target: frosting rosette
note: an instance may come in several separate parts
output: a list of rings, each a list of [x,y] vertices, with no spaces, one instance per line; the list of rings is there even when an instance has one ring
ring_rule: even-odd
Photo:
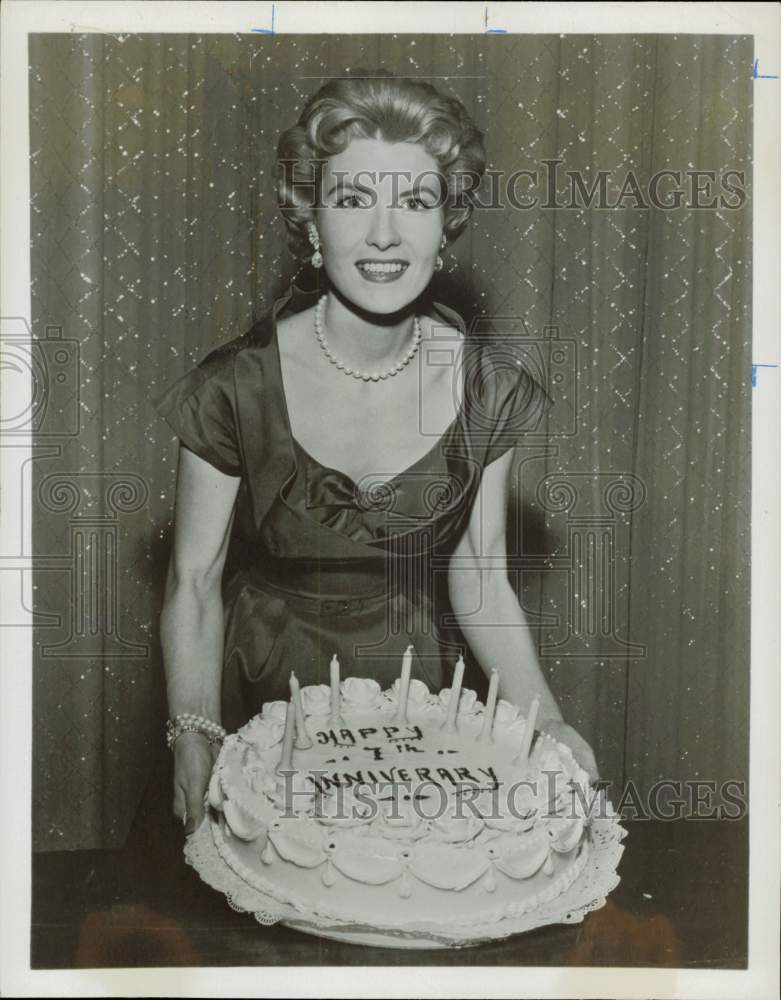
[[[430,700],[430,693],[426,683],[418,679],[411,679],[409,683],[408,692],[408,705],[422,705]],[[400,679],[396,678],[391,690],[395,701],[398,701],[400,686]]]
[[[431,693],[425,682],[418,679],[410,679],[407,698],[407,711],[412,716],[423,713],[436,712],[442,712],[442,706],[439,698]],[[384,693],[385,703],[389,706],[395,708],[398,704],[400,685],[400,680],[397,678],[391,688]]]
[[[341,684],[340,688],[343,707],[347,710],[366,711],[381,707],[383,701],[381,686],[375,680],[367,678],[347,677]]]
[[[311,685],[302,687],[300,692],[304,711],[308,715],[326,715],[330,713],[330,703],[331,691],[330,686],[321,684],[319,685]]]
[[[508,726],[518,718],[519,714],[519,707],[501,698],[496,704],[495,717],[495,725],[504,726]]]
[[[276,745],[282,738],[284,730],[284,716],[282,721],[269,717],[256,716],[244,726],[241,732],[242,739],[260,749],[268,749]]]
[[[484,706],[479,702],[475,691],[470,689],[462,689],[460,693],[458,712],[458,716],[467,716],[476,715],[483,710]],[[441,690],[438,696],[441,704],[444,708],[448,707],[450,701],[451,691],[450,687]]]
[[[262,708],[261,717],[265,720],[280,721],[284,727],[288,702],[280,700],[265,703]]]

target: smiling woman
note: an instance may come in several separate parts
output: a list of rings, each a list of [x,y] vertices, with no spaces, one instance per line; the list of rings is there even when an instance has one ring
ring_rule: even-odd
[[[323,196],[315,214],[329,281],[356,305],[380,314],[394,313],[416,299],[429,283],[442,241],[444,220],[440,199],[424,179],[437,171],[437,163],[423,147],[409,143],[389,143],[379,139],[354,139],[343,152],[330,158],[323,173]]]
[[[481,134],[460,103],[422,82],[377,74],[332,81],[318,91],[279,142],[279,200],[293,250],[320,271],[323,286],[313,300],[293,290],[247,332],[211,354],[167,392],[157,405],[181,439],[175,535],[161,624],[175,762],[174,811],[191,831],[203,816],[203,796],[221,726],[237,730],[268,701],[287,697],[290,668],[304,685],[328,682],[328,661],[336,652],[344,675],[372,677],[388,688],[410,643],[416,651],[412,675],[436,690],[448,683],[459,652],[465,653],[474,685],[496,668],[502,695],[526,712],[536,696],[544,729],[570,745],[593,777],[597,772],[590,748],[564,722],[539,666],[526,621],[505,569],[505,526],[513,443],[545,401],[544,391],[507,347],[468,342],[461,317],[426,295],[443,246],[464,231],[485,162]],[[450,634],[441,623],[454,615],[459,629]],[[452,360],[446,366],[431,360],[445,351]]]

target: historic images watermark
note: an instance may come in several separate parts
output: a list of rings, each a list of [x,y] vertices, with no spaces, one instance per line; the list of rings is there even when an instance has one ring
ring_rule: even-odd
[[[655,209],[666,211],[681,209],[741,209],[746,201],[745,172],[732,169],[709,170],[695,169],[662,169],[642,179],[631,168],[622,172],[599,170],[586,174],[579,170],[561,169],[565,161],[550,158],[534,169],[521,169],[510,172],[487,170],[482,183],[475,191],[475,208],[495,210],[515,209],[574,210]]]
[[[361,170],[353,174],[346,171],[331,171],[328,178],[335,181],[336,191],[329,203],[322,203],[319,190],[321,170],[326,161],[321,159],[305,160],[281,160],[279,167],[287,191],[295,191],[296,204],[283,202],[283,208],[293,208],[304,202],[322,209],[371,209],[377,206],[379,198],[378,186],[390,184],[391,196],[386,208],[438,209],[446,205],[458,209],[470,206],[478,210],[612,210],[635,209],[670,211],[682,209],[707,210],[741,210],[747,202],[745,171],[732,168],[698,169],[688,166],[683,169],[664,168],[642,177],[632,169],[587,171],[567,169],[562,159],[543,159],[538,164],[509,171],[488,168],[482,175],[466,169],[448,178],[433,169],[413,174],[409,171]]]
[[[617,815],[621,820],[660,821],[696,820],[737,821],[745,818],[748,811],[746,782],[741,780],[661,779],[642,792],[631,779],[622,788],[604,779],[586,789],[575,781],[564,781],[560,771],[542,769],[537,777],[501,783],[488,767],[485,775],[464,781],[451,774],[447,785],[441,776],[412,778],[406,768],[394,768],[394,775],[366,777],[361,770],[338,774],[325,770],[300,771],[292,768],[278,771],[278,796],[284,808],[281,818],[293,818],[303,813],[327,822],[367,823],[377,819],[409,825],[440,820],[475,820],[492,823],[523,823],[549,819],[568,820],[602,818]]]

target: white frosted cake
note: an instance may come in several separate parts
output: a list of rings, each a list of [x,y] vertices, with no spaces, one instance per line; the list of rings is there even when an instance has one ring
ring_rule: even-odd
[[[239,880],[312,927],[359,928],[391,937],[467,936],[471,927],[501,926],[560,897],[581,873],[589,855],[592,794],[587,777],[567,747],[530,728],[515,706],[496,699],[494,681],[486,709],[471,690],[459,690],[457,713],[451,704],[451,691],[432,692],[420,681],[403,680],[386,692],[371,679],[348,678],[339,684],[337,700],[327,685],[296,689],[298,728],[293,744],[293,703],[272,702],[223,744],[208,791],[212,834],[221,859]]]

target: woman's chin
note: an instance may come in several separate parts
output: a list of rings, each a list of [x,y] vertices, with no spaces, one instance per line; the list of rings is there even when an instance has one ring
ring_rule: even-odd
[[[428,283],[419,280],[414,282],[406,281],[402,278],[399,282],[389,283],[362,281],[362,285],[332,282],[340,296],[348,303],[361,310],[380,315],[389,315],[402,311],[410,306],[426,288]]]

